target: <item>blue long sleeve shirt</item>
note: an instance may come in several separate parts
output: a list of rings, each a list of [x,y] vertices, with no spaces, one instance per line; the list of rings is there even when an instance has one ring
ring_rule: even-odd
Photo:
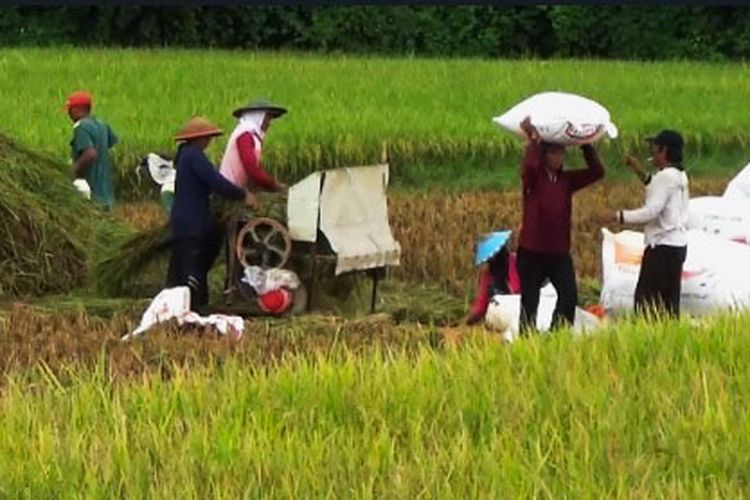
[[[173,237],[200,236],[210,232],[215,223],[210,210],[210,195],[212,191],[225,198],[240,200],[245,197],[245,191],[235,185],[220,174],[206,157],[203,151],[188,142],[179,146],[175,162],[176,166],[175,192],[173,205],[170,215],[170,226]]]

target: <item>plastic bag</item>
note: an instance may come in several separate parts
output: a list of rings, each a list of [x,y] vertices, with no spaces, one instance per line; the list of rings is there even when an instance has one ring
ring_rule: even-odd
[[[244,275],[240,280],[253,288],[258,295],[262,295],[279,289],[283,287],[292,290],[299,288],[300,281],[297,275],[292,271],[284,269],[263,269],[258,266],[249,266],[244,269]]]
[[[75,180],[74,179],[73,184],[77,191],[81,194],[87,199],[91,200],[91,191],[90,186],[86,180],[81,178],[79,178]]]

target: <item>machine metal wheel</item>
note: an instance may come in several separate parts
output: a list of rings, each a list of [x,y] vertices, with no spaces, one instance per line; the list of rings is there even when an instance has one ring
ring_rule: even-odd
[[[236,244],[236,252],[237,258],[244,267],[257,266],[266,269],[281,268],[288,262],[292,248],[292,242],[287,230],[282,224],[275,220],[267,218],[254,218],[245,224],[237,233]]]

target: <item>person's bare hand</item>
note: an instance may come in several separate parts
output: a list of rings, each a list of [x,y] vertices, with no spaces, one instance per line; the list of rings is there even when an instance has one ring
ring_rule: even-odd
[[[518,125],[521,129],[527,136],[530,140],[535,141],[539,140],[539,136],[538,132],[531,122],[530,116],[528,116]]]
[[[645,170],[642,164],[637,158],[630,154],[626,154],[624,161],[627,166],[635,173],[640,176],[645,175]]]

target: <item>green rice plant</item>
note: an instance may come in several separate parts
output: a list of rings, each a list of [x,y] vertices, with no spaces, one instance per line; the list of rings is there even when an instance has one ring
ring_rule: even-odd
[[[146,187],[131,172],[142,156],[149,151],[174,151],[173,135],[191,115],[202,114],[219,123],[228,133],[235,124],[230,111],[257,95],[265,95],[289,107],[290,113],[273,125],[263,152],[268,167],[289,183],[315,169],[378,162],[383,142],[389,144],[396,180],[414,165],[449,166],[456,169],[441,182],[453,185],[475,168],[516,168],[522,141],[492,126],[490,119],[534,92],[560,90],[583,94],[608,106],[622,136],[601,148],[613,163],[626,149],[644,150],[643,138],[666,126],[684,131],[690,160],[721,152],[733,152],[736,161],[747,160],[742,151],[747,143],[744,104],[750,97],[750,72],[746,63],[661,62],[657,63],[584,60],[502,60],[359,57],[214,50],[1,49],[0,56],[0,99],[7,99],[1,130],[34,149],[67,161],[71,123],[59,109],[67,94],[77,88],[86,88],[95,94],[95,111],[111,123],[123,140],[115,150],[122,194],[144,196]],[[215,141],[208,154],[218,161],[225,146],[226,136]],[[716,160],[710,168],[737,168],[739,164]]]
[[[425,344],[409,351],[376,343],[361,353],[333,346],[315,354],[291,354],[263,367],[242,360],[240,345],[221,362],[200,365],[162,364],[160,371],[122,379],[107,354],[90,364],[53,369],[47,364],[8,375],[0,401],[0,492],[4,496],[173,497],[327,497],[372,498],[456,497],[487,498],[524,497],[742,497],[747,489],[749,393],[745,368],[750,361],[748,317],[724,316],[701,322],[622,322],[592,337],[573,338],[563,331],[550,338],[530,338],[508,347],[482,336],[455,348],[437,350]],[[160,346],[147,338],[123,349],[150,362]],[[270,337],[255,324],[244,346],[261,345]]]

